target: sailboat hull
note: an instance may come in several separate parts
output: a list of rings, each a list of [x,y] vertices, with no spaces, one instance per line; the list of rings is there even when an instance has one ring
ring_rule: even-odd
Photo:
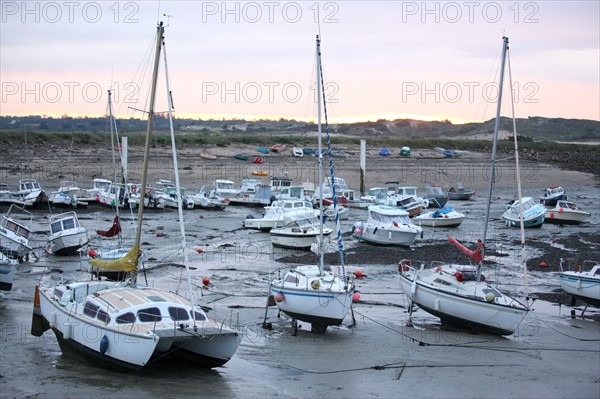
[[[566,293],[594,306],[600,307],[600,276],[592,275],[585,276],[585,273],[573,272],[564,272],[559,274],[560,283],[561,287]]]
[[[64,231],[57,235],[52,235],[49,240],[48,252],[57,255],[73,255],[78,253],[78,250],[88,243],[87,230],[81,226],[80,228]]]
[[[473,328],[497,335],[509,335],[514,333],[529,310],[517,302],[501,294],[485,283],[472,281],[461,283],[466,286],[452,291],[446,291],[427,283],[420,281],[418,277],[416,283],[410,273],[403,273],[400,278],[404,292],[412,296],[412,301],[425,311],[440,318],[442,322],[469,328]],[[480,297],[461,295],[460,290],[467,292],[478,292],[481,296],[487,290],[493,290],[497,296],[491,303]],[[480,287],[470,287],[466,285],[477,285]]]

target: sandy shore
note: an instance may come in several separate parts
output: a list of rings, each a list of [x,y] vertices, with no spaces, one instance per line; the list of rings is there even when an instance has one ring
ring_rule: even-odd
[[[204,184],[210,184],[216,179],[229,179],[238,184],[244,178],[252,177],[252,171],[267,171],[269,176],[260,178],[267,184],[270,177],[279,177],[286,175],[297,183],[308,182],[317,183],[318,169],[316,158],[311,156],[300,158],[293,157],[290,148],[281,153],[260,154],[253,145],[226,147],[202,147],[194,146],[178,148],[178,159],[182,184],[189,189],[198,189]],[[456,158],[447,158],[432,150],[413,150],[410,158],[395,154],[385,158],[378,155],[378,149],[368,147],[365,178],[365,189],[383,186],[390,181],[398,181],[400,185],[417,186],[424,194],[426,185],[433,183],[447,189],[462,181],[465,186],[479,191],[487,190],[489,183],[489,154],[470,152]],[[9,189],[15,189],[20,178],[36,178],[49,191],[55,189],[61,180],[75,180],[83,188],[90,187],[94,177],[113,178],[112,154],[106,149],[87,147],[69,149],[33,146],[27,154],[8,148],[1,148],[0,182],[9,184]],[[561,169],[555,165],[523,160],[521,166],[521,179],[525,195],[539,196],[544,188],[555,183],[566,188],[598,185],[598,179],[592,174]],[[347,180],[348,186],[358,192],[360,188],[360,147],[346,145],[335,148],[348,155],[344,158],[334,158],[335,174]],[[170,148],[152,148],[149,166],[149,183],[160,179],[173,179],[173,162]],[[516,191],[516,175],[514,158],[507,159],[500,156],[497,162],[495,190],[509,189]],[[130,147],[128,157],[128,171],[129,181],[140,181],[143,161],[143,147]],[[232,158],[235,153],[243,153],[251,156],[250,160],[242,161]],[[207,160],[200,157],[201,152],[210,152],[218,157],[214,160]],[[252,163],[253,157],[264,157],[265,162],[260,165]],[[329,173],[328,159],[324,159],[325,172]]]

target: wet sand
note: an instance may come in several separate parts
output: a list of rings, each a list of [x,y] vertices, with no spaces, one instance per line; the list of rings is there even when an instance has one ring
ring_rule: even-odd
[[[407,327],[407,301],[400,289],[396,265],[401,258],[455,260],[459,255],[446,242],[449,233],[469,244],[480,238],[486,188],[484,178],[463,179],[467,187],[475,187],[479,195],[472,201],[451,204],[468,217],[458,229],[425,229],[424,237],[411,249],[373,247],[348,237],[352,221],[343,222],[348,271],[359,269],[367,276],[356,282],[362,298],[354,305],[355,327],[349,315],[341,327],[330,327],[324,335],[314,335],[303,322],[298,336],[292,336],[290,320],[269,307],[267,321],[272,323],[273,330],[262,330],[269,281],[277,271],[314,258],[313,254],[272,248],[268,234],[241,229],[241,220],[249,214],[259,215],[260,208],[230,207],[224,211],[192,210],[184,213],[195,290],[202,293],[201,303],[210,308],[209,316],[219,319],[233,312],[238,314],[243,340],[234,358],[223,367],[211,371],[190,369],[178,364],[153,364],[141,372],[124,374],[98,368],[78,359],[62,355],[52,331],[39,338],[30,335],[33,288],[38,281],[49,285],[60,279],[87,279],[76,257],[62,258],[44,255],[48,210],[35,210],[34,238],[39,259],[20,264],[12,292],[0,292],[0,391],[3,397],[120,397],[197,396],[234,398],[279,397],[341,398],[454,397],[597,397],[600,392],[600,310],[589,307],[584,318],[570,318],[573,308],[579,316],[584,306],[570,307],[570,299],[560,293],[557,272],[559,258],[600,260],[600,191],[592,175],[565,171],[545,165],[531,165],[526,191],[535,198],[549,184],[561,184],[580,207],[593,213],[585,225],[564,227],[549,225],[526,232],[529,259],[528,292],[551,296],[537,300],[517,332],[509,337],[498,337],[466,331],[441,328],[438,319],[421,310],[413,313],[414,327]],[[147,283],[185,293],[186,285],[179,282],[183,274],[176,210],[149,210],[142,236],[147,257]],[[505,202],[515,194],[507,162],[492,207],[490,242],[494,250],[485,274],[507,291],[525,291],[518,250],[519,230],[505,227],[499,218]],[[367,164],[367,188],[392,180],[406,180],[407,185],[419,185],[430,176],[449,176],[448,160],[434,158],[415,158],[413,174],[406,174],[405,159],[370,159]],[[230,171],[248,171],[250,166],[223,157],[220,167],[189,154],[180,156],[180,166],[184,169],[184,184],[191,188],[221,176],[240,181]],[[110,226],[113,214],[105,208],[89,207],[78,212],[96,247],[103,243],[93,231]],[[262,166],[278,174],[287,165],[297,165],[303,178],[311,174],[313,159],[296,160],[287,155]],[[336,168],[355,190],[356,159],[345,159]],[[84,186],[91,181],[89,172],[106,166],[80,163],[78,181]],[[486,161],[475,157],[460,170],[484,171]],[[134,232],[133,216],[124,214],[124,236],[132,240]],[[350,220],[366,217],[364,210],[352,209]],[[202,277],[210,277],[211,285],[201,289]],[[152,179],[168,178],[168,169],[159,174]],[[52,166],[67,179],[63,166]],[[542,258],[550,265],[547,269],[538,266]],[[2,169],[3,179],[12,169]],[[159,162],[150,170],[159,171]],[[415,168],[422,171],[415,179]],[[332,253],[331,264],[338,264]]]

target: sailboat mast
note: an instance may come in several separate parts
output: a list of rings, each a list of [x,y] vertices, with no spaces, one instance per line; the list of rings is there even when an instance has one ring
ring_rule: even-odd
[[[316,58],[317,92],[318,106],[317,110],[318,130],[318,168],[319,190],[319,216],[320,220],[319,227],[319,267],[322,272],[324,261],[324,254],[323,247],[324,243],[323,228],[323,166],[322,139],[321,112],[321,63],[320,40],[319,34],[316,37]]]
[[[154,66],[152,78],[152,84],[151,88],[146,137],[144,155],[144,159],[140,195],[140,202],[138,212],[138,223],[136,231],[135,245],[139,248],[141,240],[141,234],[144,206],[144,197],[147,181],[148,161],[150,149],[151,134],[153,129],[153,121],[157,82],[158,74],[158,70],[160,59],[160,53],[164,31],[163,23],[161,21],[157,28]],[[139,256],[139,252],[136,258],[136,269],[138,268]]]
[[[511,105],[513,124],[513,130],[515,154],[516,173],[517,183],[517,192],[519,204],[519,217],[520,225],[521,247],[521,259],[524,271],[524,281],[525,293],[528,294],[528,277],[526,260],[525,245],[524,209],[522,198],[522,190],[520,172],[518,145],[518,137],[516,125],[516,119],[514,105],[514,95],[512,89],[513,85],[512,78],[512,74],[510,60],[510,55],[508,58],[508,71],[511,100]]]
[[[482,256],[485,252],[485,247],[486,243],[487,231],[489,220],[493,186],[495,178],[495,164],[497,145],[498,136],[500,121],[501,107],[503,86],[506,54],[508,47],[508,37],[503,37],[503,47],[501,60],[501,64],[498,96],[496,117],[494,131],[492,153],[492,158],[490,166],[488,198],[486,207],[484,227],[482,242],[483,243]]]
[[[115,122],[112,104],[112,93],[110,89],[108,91],[108,105],[109,117],[108,117],[110,128],[111,154],[112,152],[113,178],[113,183],[116,188],[117,171],[115,153],[115,143],[114,139],[116,130],[116,124]],[[116,196],[115,201],[116,216],[120,219],[119,200],[119,193],[117,188],[115,191]],[[117,234],[119,245],[122,241],[120,230]]]
[[[182,194],[178,166],[175,137],[173,123],[173,105],[168,70],[166,48],[166,44],[163,42],[163,54],[168,108],[168,115],[171,139],[174,171],[177,197],[178,213],[180,229],[182,240],[182,246],[184,258],[184,264],[186,269],[188,290],[190,297],[190,301],[194,307],[196,305],[195,296],[192,289],[190,269],[189,268],[189,260],[185,230],[183,213]],[[197,320],[194,313],[192,317],[195,322]]]

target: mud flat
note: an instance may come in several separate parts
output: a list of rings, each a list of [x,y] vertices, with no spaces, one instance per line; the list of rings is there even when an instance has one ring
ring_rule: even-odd
[[[35,283],[52,284],[59,280],[87,279],[78,257],[60,258],[43,253],[48,230],[48,209],[34,209],[34,246],[39,259],[20,264],[12,292],[0,292],[0,391],[3,397],[169,397],[202,396],[220,398],[294,397],[321,398],[475,397],[480,398],[515,397],[597,397],[600,390],[600,310],[590,307],[583,317],[571,318],[571,309],[579,315],[584,306],[570,307],[570,299],[560,293],[557,272],[559,259],[600,259],[600,192],[587,174],[558,181],[562,174],[537,168],[553,179],[528,185],[532,195],[552,182],[563,184],[579,206],[592,212],[592,217],[584,225],[563,227],[548,225],[526,232],[528,257],[528,287],[524,287],[524,272],[520,264],[519,231],[504,226],[499,217],[506,201],[515,193],[513,187],[499,188],[492,206],[490,245],[493,249],[484,272],[489,279],[507,291],[542,294],[515,334],[508,337],[495,337],[470,331],[441,328],[439,320],[418,309],[413,315],[414,327],[407,327],[407,301],[399,286],[397,264],[400,259],[466,261],[446,242],[449,233],[470,245],[479,237],[485,205],[485,183],[475,200],[451,204],[468,216],[458,229],[426,229],[423,238],[410,249],[375,247],[349,238],[352,221],[366,217],[365,210],[351,209],[350,220],[343,223],[348,273],[360,269],[366,276],[356,282],[362,298],[353,305],[356,325],[348,315],[343,326],[329,328],[324,335],[312,334],[309,325],[302,325],[298,336],[292,336],[290,320],[271,307],[266,314],[273,330],[262,329],[269,281],[275,274],[298,263],[315,261],[315,254],[272,248],[268,234],[241,229],[241,221],[249,214],[259,215],[260,208],[230,207],[223,211],[192,210],[184,213],[194,286],[202,305],[210,308],[209,316],[219,319],[233,312],[238,315],[243,338],[236,355],[225,366],[211,371],[190,369],[180,364],[152,364],[141,372],[124,374],[95,367],[80,359],[62,355],[52,331],[39,338],[30,335],[33,292]],[[149,284],[186,293],[186,284],[181,284],[182,270],[177,212],[172,210],[149,210],[141,237],[149,270],[143,278]],[[96,206],[77,212],[90,233],[92,247],[106,243],[93,233],[98,228],[107,228],[112,222],[113,212]],[[134,215],[122,212],[125,241],[133,240]],[[327,253],[327,264],[338,265],[337,257]],[[203,162],[184,157],[183,167]],[[373,175],[378,182],[399,179]],[[380,160],[382,174],[391,160]],[[210,277],[210,286],[202,287],[202,277]],[[186,176],[189,183],[200,177]],[[543,259],[550,267],[538,266]]]

